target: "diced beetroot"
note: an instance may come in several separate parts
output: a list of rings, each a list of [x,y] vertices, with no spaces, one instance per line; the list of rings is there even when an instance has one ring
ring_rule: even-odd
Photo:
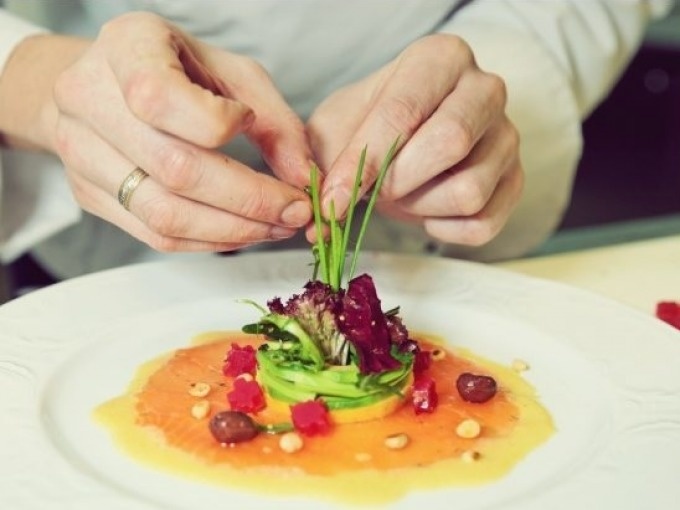
[[[414,354],[413,373],[417,377],[429,368],[432,360],[430,351],[419,351]]]
[[[331,427],[330,419],[327,408],[324,402],[319,400],[311,400],[291,405],[291,415],[293,424],[296,430],[307,436],[321,435],[327,433]]]
[[[662,301],[657,303],[656,310],[656,317],[671,325],[676,328],[680,329],[680,302]]]
[[[414,381],[412,396],[412,404],[416,414],[427,413],[431,413],[435,411],[438,403],[438,395],[436,389],[435,382],[432,378],[425,376],[421,376]]]
[[[254,380],[246,380],[238,377],[234,382],[233,389],[227,394],[227,398],[232,410],[247,413],[257,412],[263,410],[266,406],[265,396],[259,384]]]
[[[237,343],[232,343],[231,347],[227,353],[224,365],[223,366],[223,373],[225,376],[236,377],[242,374],[248,373],[254,376],[257,368],[256,351],[252,346],[248,345],[241,347]]]

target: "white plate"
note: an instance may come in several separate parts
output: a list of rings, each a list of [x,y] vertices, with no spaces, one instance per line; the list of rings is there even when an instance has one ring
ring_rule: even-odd
[[[390,506],[395,509],[417,508],[590,509],[674,508],[680,497],[680,334],[658,320],[583,291],[477,264],[442,259],[364,253],[360,268],[373,274],[385,309],[399,305],[409,329],[434,332],[503,364],[519,357],[530,362],[529,377],[556,421],[557,433],[500,481],[480,487],[414,493]],[[308,252],[281,252],[213,259],[207,262],[156,263],[117,269],[65,282],[0,306],[0,399],[4,416],[0,420],[0,507],[10,509],[108,510],[166,508],[258,508],[299,509],[324,507],[318,501],[244,493],[187,481],[136,463],[115,450],[105,432],[91,421],[90,413],[97,404],[123,391],[139,363],[186,344],[198,332],[217,329],[235,329],[257,317],[252,308],[236,301],[244,297],[264,303],[274,295],[285,297],[299,290],[310,274]]]

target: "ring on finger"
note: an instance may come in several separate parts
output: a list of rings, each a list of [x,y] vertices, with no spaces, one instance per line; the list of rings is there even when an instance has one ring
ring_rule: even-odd
[[[127,175],[121,184],[118,191],[118,201],[125,209],[129,211],[130,202],[134,192],[140,184],[149,174],[139,167],[136,167],[131,173]]]

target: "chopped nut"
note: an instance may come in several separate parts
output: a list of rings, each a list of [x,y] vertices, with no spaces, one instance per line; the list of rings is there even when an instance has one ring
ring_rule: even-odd
[[[465,462],[470,463],[475,462],[480,459],[481,455],[478,451],[472,450],[465,450],[461,455],[461,459]]]
[[[289,432],[282,434],[279,440],[279,446],[284,452],[289,453],[294,453],[302,449],[304,445],[302,437],[298,433],[294,432]]]
[[[467,439],[471,439],[475,438],[479,436],[481,431],[481,425],[474,419],[469,418],[464,420],[459,423],[456,429],[456,433],[459,437]]]
[[[436,348],[438,349],[431,350],[431,359],[434,361],[439,361],[443,360],[446,356],[446,354],[445,350]]]
[[[402,449],[408,445],[409,439],[408,435],[403,433],[399,433],[397,434],[393,434],[386,437],[384,443],[387,448],[395,450]]]
[[[210,411],[210,402],[207,400],[199,400],[192,406],[191,410],[191,414],[194,418],[199,420],[207,417]]]
[[[198,382],[196,383],[192,383],[189,388],[188,393],[192,396],[201,398],[206,396],[211,392],[211,387],[208,383],[202,382]]]
[[[239,375],[234,379],[240,379],[247,382],[252,381],[254,380],[253,376],[249,373],[243,373]]]
[[[361,452],[362,453],[357,453],[355,456],[355,460],[356,460],[363,463],[372,460],[372,456],[371,455],[367,453]]]
[[[514,371],[519,372],[523,372],[529,369],[529,366],[527,362],[521,359],[514,359],[512,362],[511,367]]]

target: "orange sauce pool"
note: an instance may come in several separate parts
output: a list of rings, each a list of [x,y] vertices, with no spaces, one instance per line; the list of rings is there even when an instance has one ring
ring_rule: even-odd
[[[305,494],[354,503],[374,503],[391,501],[411,490],[485,483],[503,476],[530,451],[548,439],[555,430],[550,415],[539,403],[534,389],[518,374],[509,368],[479,358],[468,352],[447,350],[444,359],[432,362],[428,374],[436,380],[439,404],[434,413],[416,415],[408,401],[394,413],[384,418],[360,423],[336,424],[329,435],[305,438],[303,450],[291,454],[280,450],[277,435],[260,434],[252,441],[227,447],[220,446],[211,435],[208,425],[209,417],[197,419],[191,415],[191,407],[200,399],[189,394],[190,385],[200,382],[211,384],[211,392],[203,398],[210,402],[210,414],[229,409],[226,395],[231,388],[232,379],[222,375],[223,360],[232,343],[259,345],[252,335],[228,332],[201,335],[191,346],[144,365],[125,394],[98,407],[94,415],[112,434],[117,443],[130,455],[153,466],[196,479],[236,488],[255,489],[266,487],[268,494]],[[455,387],[457,376],[463,372],[491,375],[497,380],[499,391],[493,399],[483,404],[467,403],[460,398]],[[456,426],[466,418],[473,418],[482,425],[480,437],[464,440],[456,434]],[[254,416],[259,423],[276,423],[291,420],[278,409],[266,409]],[[395,434],[406,434],[410,440],[404,449],[393,450],[386,447],[385,438]],[[433,348],[434,337],[418,337],[424,348]],[[464,452],[476,452],[479,456],[476,461],[465,460]]]

